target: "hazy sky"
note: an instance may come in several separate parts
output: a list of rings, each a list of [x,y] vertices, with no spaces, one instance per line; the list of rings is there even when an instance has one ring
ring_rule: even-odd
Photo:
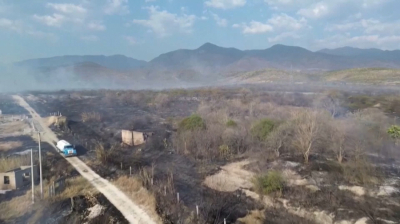
[[[241,49],[263,49],[278,43],[305,47],[311,50],[347,46],[367,48],[400,49],[400,0],[394,0],[214,0],[56,0],[52,1],[38,0],[0,0],[0,62],[6,63],[31,58],[73,54],[122,54],[139,59],[149,60],[163,53],[181,48],[195,49],[207,41],[225,47],[235,47]]]

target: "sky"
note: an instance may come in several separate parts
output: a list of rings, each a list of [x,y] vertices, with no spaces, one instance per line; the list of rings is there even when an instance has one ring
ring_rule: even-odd
[[[333,48],[347,46],[363,48],[378,48],[387,50],[400,49],[400,0],[226,0],[52,0],[0,0],[0,63],[9,63],[26,59],[66,55],[109,55],[120,54],[147,61],[169,51],[180,49],[195,49],[207,42],[226,47],[234,47],[240,49],[264,49],[277,44],[300,46],[314,51],[324,48]]]

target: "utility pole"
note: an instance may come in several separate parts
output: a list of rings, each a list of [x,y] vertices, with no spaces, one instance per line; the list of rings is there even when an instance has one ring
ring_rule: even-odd
[[[41,137],[40,132],[38,132],[38,136],[39,152],[39,158],[40,174],[40,187],[41,199],[43,199],[43,183],[42,178],[43,180],[42,173],[42,165],[41,150]]]
[[[34,176],[33,161],[33,150],[31,147],[31,177],[32,193],[32,204],[34,204]]]

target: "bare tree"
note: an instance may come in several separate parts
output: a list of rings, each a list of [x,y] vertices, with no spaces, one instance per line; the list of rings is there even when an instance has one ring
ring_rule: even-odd
[[[349,121],[347,120],[331,120],[330,124],[329,137],[331,143],[329,148],[333,151],[338,162],[342,163],[344,157],[347,149],[347,145],[346,144],[348,140],[348,127]]]
[[[278,126],[275,130],[271,132],[267,138],[266,143],[267,141],[267,146],[273,150],[275,154],[276,157],[280,157],[282,149],[286,143],[287,145],[290,141],[289,137],[292,130],[291,123],[290,125],[289,121]]]
[[[316,99],[315,103],[314,101],[314,105],[316,108],[320,108],[323,109],[327,111],[331,114],[332,117],[336,117],[338,114],[342,109],[342,108],[340,105],[340,101],[337,95],[337,93],[333,92],[329,92]]]
[[[293,125],[294,125],[294,135],[293,144],[303,155],[305,163],[308,163],[310,154],[319,136],[318,132],[320,128],[318,122],[319,112],[311,109],[307,109],[295,114]]]

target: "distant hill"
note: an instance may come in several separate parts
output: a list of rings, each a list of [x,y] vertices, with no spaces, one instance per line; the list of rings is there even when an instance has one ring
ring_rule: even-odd
[[[138,60],[121,55],[105,56],[88,55],[84,56],[60,56],[48,58],[33,59],[15,63],[13,67],[23,68],[16,73],[9,69],[7,73],[24,75],[41,86],[51,83],[52,87],[67,86],[78,87],[125,88],[162,88],[210,85],[227,82],[232,83],[283,82],[288,81],[299,82],[314,81],[376,83],[396,83],[400,66],[400,51],[385,51],[377,49],[361,49],[348,47],[333,49],[325,49],[315,52],[296,46],[275,45],[267,49],[255,50],[241,50],[234,48],[221,47],[210,43],[207,43],[195,49],[182,49],[165,53],[148,62]]]
[[[111,69],[126,71],[127,70],[137,69],[146,66],[147,62],[135,59],[121,55],[105,56],[101,55],[86,55],[82,56],[72,55],[67,56],[60,56],[48,58],[31,59],[15,63],[14,65],[19,67],[34,68],[54,68],[64,66],[69,66],[80,63],[89,62],[95,63],[104,67]]]
[[[354,57],[362,59],[367,59],[385,62],[391,62],[400,63],[400,50],[394,50],[392,51],[376,49],[376,48],[367,49],[363,49],[350,47],[341,47],[343,48],[329,49],[323,49],[319,51],[318,52],[332,55],[350,57]]]
[[[374,68],[357,68],[355,69],[343,70],[339,71],[329,72],[321,75],[321,78],[329,82],[344,82],[348,83],[371,84],[375,84],[396,85],[400,85],[400,69]]]
[[[308,72],[319,71],[328,71],[355,68],[380,67],[393,68],[400,68],[400,61],[397,56],[397,52],[385,52],[381,59],[377,53],[372,57],[367,57],[362,53],[351,52],[351,49],[337,50],[322,50],[317,52],[313,52],[300,47],[280,45],[275,45],[267,49],[259,50],[247,50],[243,51],[233,48],[228,48],[220,47],[213,44],[207,43],[196,49],[192,50],[179,50],[166,53],[159,56],[149,62],[148,68],[185,69],[193,69],[205,73],[215,72],[214,73],[242,71],[250,71],[269,68],[291,70],[291,69],[300,70]]]
[[[178,50],[162,54],[149,62],[148,67],[152,68],[173,69],[173,70],[180,69],[195,69],[199,71],[209,72],[216,69],[221,69],[239,60],[245,56],[244,52],[234,48],[225,48],[209,43],[207,43],[196,49],[192,50]]]

